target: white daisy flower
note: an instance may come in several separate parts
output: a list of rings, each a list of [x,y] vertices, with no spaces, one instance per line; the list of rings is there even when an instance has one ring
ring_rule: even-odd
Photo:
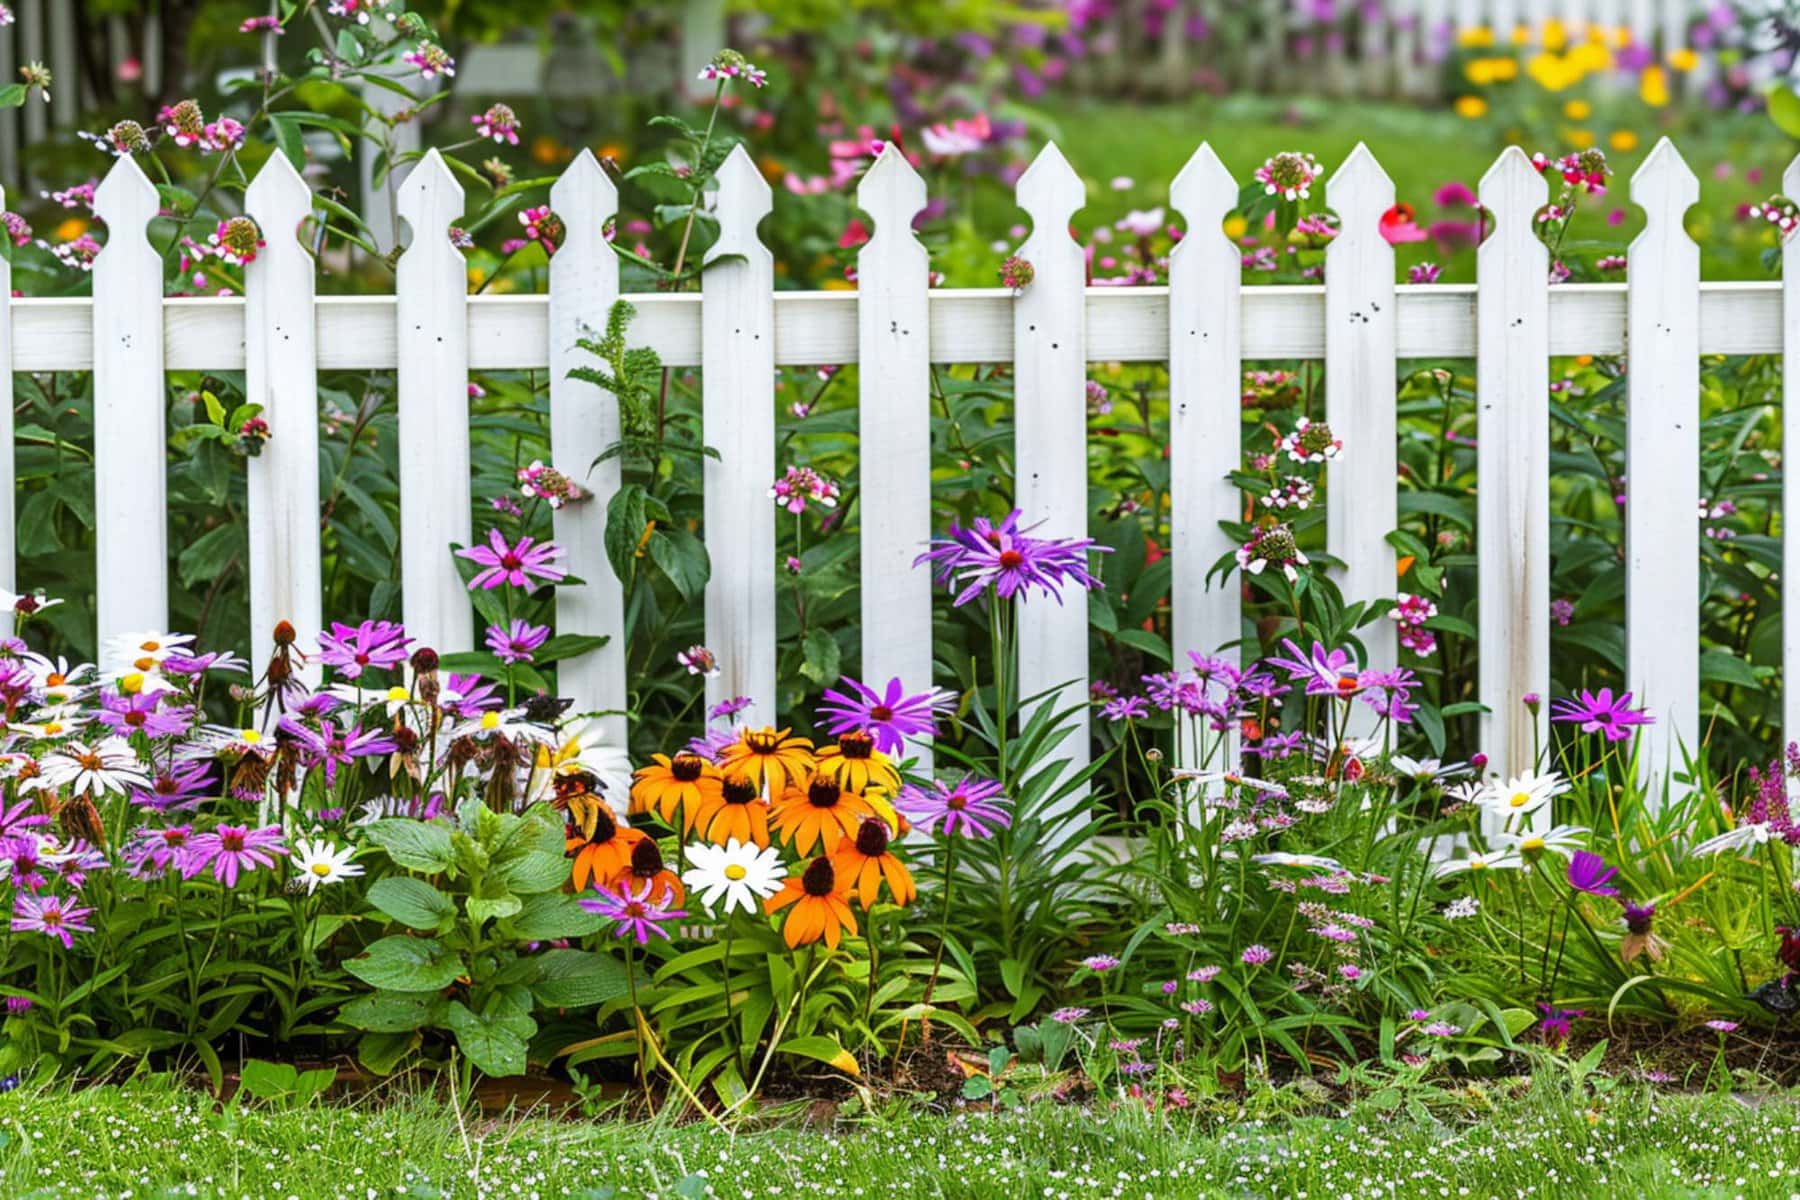
[[[187,651],[194,641],[194,636],[156,631],[135,631],[116,635],[108,640],[105,660],[110,668],[121,671],[134,671],[147,674],[152,672],[171,655]]]
[[[1432,871],[1435,877],[1442,878],[1466,871],[1509,870],[1523,869],[1524,859],[1515,853],[1494,854],[1471,851],[1467,858],[1449,860],[1440,864]]]
[[[124,792],[131,787],[149,787],[149,777],[130,744],[124,738],[108,737],[92,745],[71,740],[40,759],[41,777],[47,785],[58,788],[67,787],[74,794],[88,793],[96,797],[112,792]]]
[[[353,846],[336,847],[327,839],[321,837],[317,840],[299,839],[293,843],[291,861],[309,896],[320,886],[333,884],[364,873],[364,867],[351,861],[355,853]]]
[[[1693,847],[1690,853],[1694,856],[1704,856],[1745,849],[1756,850],[1768,842],[1771,836],[1770,826],[1766,823],[1747,823],[1705,840]]]
[[[737,909],[753,914],[761,912],[760,902],[781,889],[785,876],[779,852],[773,848],[759,848],[752,843],[742,843],[733,837],[724,847],[703,843],[690,844],[685,850],[691,865],[682,876],[683,882],[707,909],[711,910],[723,898],[722,913],[728,914]]]
[[[1490,781],[1481,798],[1482,805],[1504,818],[1508,826],[1518,821],[1521,827],[1529,825],[1531,817],[1548,806],[1553,798],[1568,791],[1570,786],[1557,771],[1541,775],[1528,771],[1517,776]]]
[[[1592,831],[1586,828],[1567,825],[1560,825],[1543,834],[1527,831],[1521,833],[1501,832],[1496,835],[1498,841],[1505,850],[1523,856],[1548,851],[1563,855],[1567,855],[1584,848],[1586,836]]]
[[[28,653],[20,660],[31,673],[34,686],[41,694],[45,702],[53,704],[69,703],[81,696],[95,673],[93,664],[81,663],[71,666],[66,658],[59,657],[53,660],[43,655]]]

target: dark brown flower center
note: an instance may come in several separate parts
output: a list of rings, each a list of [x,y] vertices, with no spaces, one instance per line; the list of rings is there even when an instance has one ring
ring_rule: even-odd
[[[663,871],[664,863],[660,850],[654,841],[647,838],[633,848],[631,858],[631,871],[633,875],[642,878],[651,878]]]
[[[724,780],[722,787],[722,796],[727,804],[741,805],[752,803],[759,798],[759,789],[755,783],[743,775],[734,775]]]
[[[886,704],[872,706],[870,710],[871,719],[878,722],[890,721],[894,715],[893,709]]]
[[[701,776],[704,766],[704,761],[696,755],[684,753],[675,756],[671,763],[670,772],[678,782],[689,783],[694,782]]]
[[[744,734],[744,743],[749,750],[760,755],[773,754],[780,745],[780,736],[771,730],[757,731]]]
[[[830,895],[836,888],[835,872],[828,858],[821,856],[813,860],[806,869],[802,877],[802,888],[808,896],[823,897]]]
[[[238,852],[244,849],[244,834],[228,830],[219,835],[220,844],[222,849],[229,852]]]
[[[999,562],[1002,567],[1008,569],[1017,569],[1024,563],[1024,555],[1015,549],[1008,549],[1001,552],[999,556]]]
[[[605,805],[598,805],[596,809],[593,837],[589,840],[596,844],[603,844],[611,841],[617,835],[617,824]]]
[[[823,809],[836,807],[841,798],[841,790],[836,782],[824,777],[816,777],[809,783],[808,800],[812,806]]]
[[[855,842],[858,852],[867,857],[880,857],[887,852],[890,840],[885,824],[878,820],[865,820],[859,829]]]
[[[951,794],[945,801],[946,808],[955,811],[962,811],[967,808],[969,802],[967,796],[959,791]]]
[[[849,733],[840,737],[838,741],[839,750],[844,758],[851,759],[866,760],[872,756],[874,749],[873,739],[865,733]]]

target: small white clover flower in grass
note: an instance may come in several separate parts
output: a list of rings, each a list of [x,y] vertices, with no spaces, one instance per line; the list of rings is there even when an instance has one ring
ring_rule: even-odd
[[[780,890],[786,875],[779,851],[772,847],[763,848],[731,838],[724,847],[696,842],[685,849],[691,865],[682,875],[683,882],[708,911],[723,901],[720,911],[727,915],[738,909],[753,914],[761,911],[761,902]]]
[[[315,840],[302,838],[294,842],[291,861],[296,870],[298,880],[310,896],[319,887],[337,883],[364,873],[364,867],[351,861],[355,853],[354,846],[335,847],[328,839],[322,838]]]
[[[1474,916],[1479,912],[1480,904],[1478,900],[1472,897],[1461,897],[1447,905],[1443,911],[1443,916],[1448,920],[1459,920]]]

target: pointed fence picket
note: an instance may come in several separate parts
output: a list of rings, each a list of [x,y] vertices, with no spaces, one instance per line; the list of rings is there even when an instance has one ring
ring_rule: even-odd
[[[1070,232],[1070,220],[1086,200],[1083,182],[1053,142],[1046,145],[1016,183],[1017,203],[1030,219],[1032,232],[1018,252],[1033,267],[1034,280],[1020,291],[1013,304],[1016,496],[1021,523],[1041,536],[1084,537],[1087,533],[1086,335],[1084,313],[1085,254]],[[1088,764],[1088,601],[1078,588],[1055,601],[1038,596],[1018,605],[1018,689],[1020,697],[1038,697],[1057,708],[1073,708],[1073,732],[1058,750],[1074,773]],[[1060,802],[1065,809],[1079,803],[1087,791],[1081,787]]]
[[[12,488],[0,489],[0,587],[10,592],[16,588],[15,570],[16,527],[15,522],[15,500]],[[4,392],[0,396],[0,478],[16,478],[14,443],[14,392],[11,375],[7,372],[3,382]],[[0,304],[0,362],[11,362],[13,357],[12,315],[10,305]],[[12,295],[10,262],[0,256],[0,298]],[[13,612],[9,609],[0,613],[0,636],[13,631]],[[0,188],[0,211],[4,211],[5,193]]]
[[[929,688],[932,676],[931,575],[912,564],[931,536],[930,484],[931,479],[929,255],[912,231],[912,221],[927,203],[926,185],[895,144],[889,143],[858,186],[858,204],[875,223],[870,239],[858,255],[859,444],[873,451],[860,459],[862,677],[878,689],[896,677],[915,693]],[[922,770],[930,770],[930,743],[921,740],[913,746]]]
[[[1019,291],[930,289],[926,254],[909,227],[927,192],[896,146],[884,153],[857,192],[875,231],[859,257],[860,292],[779,292],[756,226],[773,206],[769,186],[742,149],[719,172],[718,227],[700,292],[636,294],[631,339],[701,373],[706,466],[703,533],[714,567],[705,598],[706,641],[721,663],[706,700],[751,696],[756,723],[776,718],[776,545],[775,365],[858,364],[861,390],[862,678],[922,689],[932,683],[931,581],[910,563],[931,536],[930,364],[1011,363],[1015,374],[1017,501],[1026,523],[1049,535],[1082,536],[1087,528],[1086,363],[1167,361],[1172,393],[1169,432],[1173,653],[1249,652],[1237,578],[1206,578],[1234,546],[1217,526],[1243,514],[1226,473],[1239,463],[1241,364],[1263,358],[1323,360],[1329,417],[1348,446],[1328,468],[1327,537],[1351,599],[1390,600],[1397,585],[1386,535],[1396,523],[1394,366],[1403,359],[1476,357],[1480,695],[1492,770],[1525,770],[1546,729],[1520,702],[1549,688],[1549,356],[1624,353],[1629,334],[1628,681],[1657,717],[1648,747],[1659,764],[1698,742],[1698,357],[1703,354],[1800,354],[1800,267],[1789,257],[1780,283],[1698,280],[1697,250],[1681,225],[1696,183],[1671,144],[1660,144],[1633,178],[1632,198],[1649,216],[1631,250],[1629,284],[1548,286],[1548,255],[1531,230],[1547,184],[1519,150],[1507,150],[1480,184],[1495,229],[1478,251],[1476,285],[1397,286],[1379,222],[1394,197],[1386,172],[1360,147],[1326,185],[1343,224],[1322,286],[1243,287],[1237,252],[1220,225],[1236,203],[1237,181],[1204,145],[1177,177],[1168,200],[1189,224],[1164,288],[1085,287],[1083,253],[1068,231],[1086,189],[1058,148],[1048,146],[1018,183],[1035,281]],[[619,483],[616,463],[597,461],[619,432],[612,397],[567,375],[586,358],[573,341],[603,323],[620,281],[603,233],[617,196],[595,159],[579,157],[551,192],[567,231],[546,295],[468,296],[463,262],[445,233],[462,211],[462,192],[438,155],[426,155],[399,190],[410,239],[393,296],[315,296],[311,261],[294,234],[312,207],[304,184],[282,158],[265,165],[246,198],[267,239],[240,298],[162,298],[159,259],[146,234],[158,196],[130,158],[112,166],[95,200],[109,237],[93,268],[94,298],[11,298],[0,313],[0,349],[19,371],[94,370],[99,629],[104,636],[166,624],[168,544],[162,456],[169,370],[242,371],[274,435],[250,468],[252,610],[260,638],[278,618],[316,627],[320,614],[316,372],[340,369],[398,369],[403,614],[420,642],[448,652],[470,647],[469,599],[447,551],[470,540],[469,369],[549,369],[553,460],[596,494],[554,517],[582,587],[558,593],[561,631],[608,636],[605,646],[562,667],[562,685],[581,711],[608,710],[607,735],[622,738],[627,697],[622,599],[603,548],[606,505]],[[1022,607],[1020,689],[1076,706],[1083,726],[1064,745],[1085,761],[1088,598],[1072,593]],[[1390,622],[1362,631],[1373,665],[1394,661]],[[1800,445],[1800,384],[1785,383],[1785,436]],[[1800,535],[1784,538],[1784,578],[1800,579]],[[1789,735],[1800,736],[1800,687],[1783,700]],[[1784,590],[1784,619],[1800,629],[1800,587]],[[1800,637],[1786,638],[1786,677],[1800,679]],[[1800,159],[1784,182],[1800,193]],[[1422,22],[1444,6],[1420,3]]]
[[[1659,719],[1644,731],[1640,766],[1645,774],[1683,768],[1683,755],[1698,750],[1700,558],[1700,508],[1699,248],[1683,226],[1684,211],[1699,199],[1698,180],[1666,137],[1657,144],[1630,180],[1631,199],[1646,212],[1647,225],[1629,247],[1627,414],[1625,545],[1627,557],[1626,682],[1637,700],[1655,709]]]
[[[1800,446],[1800,370],[1785,370],[1787,364],[1800,362],[1800,255],[1783,253],[1782,264],[1780,325],[1780,351],[1783,357],[1783,446]],[[1791,532],[1796,522],[1787,514],[1800,514],[1800,471],[1784,471],[1782,501],[1784,532],[1782,554],[1782,580],[1800,580],[1800,537]],[[1800,597],[1800,586],[1782,587],[1783,681],[1800,681]],[[1784,688],[1784,745],[1800,739],[1800,687],[1788,683]],[[1796,156],[1784,172],[1782,184],[1786,196],[1800,195],[1800,156]]]
[[[266,244],[245,270],[245,349],[246,401],[261,406],[271,435],[247,469],[252,650],[262,650],[280,620],[309,635],[320,628],[322,595],[316,327],[314,318],[315,266],[298,239],[298,226],[312,211],[312,194],[285,154],[273,154],[246,191],[246,211],[263,232]],[[318,681],[319,665],[310,657],[301,672],[309,683]]]
[[[464,192],[435,148],[420,161],[399,188],[397,208],[411,239],[397,266],[399,472],[403,622],[416,644],[442,653],[467,651],[473,647],[473,620],[466,590],[451,554],[452,545],[467,546],[471,540],[471,461],[469,419],[467,280],[464,259],[449,240],[449,229],[462,216]]]

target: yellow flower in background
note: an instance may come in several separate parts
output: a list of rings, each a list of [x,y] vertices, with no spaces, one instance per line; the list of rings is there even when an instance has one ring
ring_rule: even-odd
[[[1689,72],[1695,69],[1699,64],[1698,54],[1692,49],[1684,47],[1669,51],[1665,57],[1670,67],[1679,72]]]
[[[1621,129],[1613,132],[1609,137],[1608,142],[1609,146],[1613,151],[1622,153],[1632,151],[1639,145],[1639,139],[1637,134],[1631,130]]]
[[[1568,40],[1566,27],[1560,19],[1550,18],[1544,24],[1541,31],[1541,42],[1544,47],[1550,50],[1559,51],[1567,45]]]
[[[1580,81],[1584,72],[1570,57],[1548,52],[1534,55],[1527,64],[1527,72],[1531,78],[1547,91],[1556,92],[1562,91]]]
[[[1579,99],[1571,99],[1563,106],[1563,113],[1566,118],[1572,121],[1584,121],[1592,115],[1592,107],[1589,102]]]
[[[1521,23],[1513,25],[1510,37],[1513,45],[1522,46],[1529,44],[1532,37],[1532,33],[1528,25]]]
[[[1222,228],[1225,235],[1234,240],[1241,237],[1246,233],[1248,226],[1248,220],[1240,214],[1233,214],[1223,222]]]
[[[1453,107],[1457,115],[1466,119],[1477,119],[1485,115],[1488,111],[1488,104],[1482,97],[1471,95],[1464,95],[1455,100]]]
[[[1597,73],[1609,70],[1613,64],[1613,57],[1603,44],[1588,42],[1571,48],[1567,56],[1569,62],[1584,73]]]
[[[1595,143],[1596,139],[1594,134],[1591,130],[1583,129],[1574,129],[1567,132],[1567,136],[1570,143],[1576,150],[1585,150],[1591,148]]]
[[[1493,31],[1488,26],[1472,26],[1457,30],[1456,39],[1458,46],[1469,48],[1480,48],[1491,47],[1494,43]]]
[[[1632,40],[1632,34],[1629,27],[1621,25],[1614,28],[1612,36],[1612,43],[1615,47],[1622,48],[1630,44]]]
[[[89,230],[88,222],[79,218],[69,218],[59,223],[55,228],[54,235],[56,241],[61,242],[71,241],[81,236]]]
[[[1666,71],[1662,67],[1653,65],[1644,69],[1640,77],[1640,98],[1647,104],[1653,107],[1663,107],[1669,103],[1670,95]]]

